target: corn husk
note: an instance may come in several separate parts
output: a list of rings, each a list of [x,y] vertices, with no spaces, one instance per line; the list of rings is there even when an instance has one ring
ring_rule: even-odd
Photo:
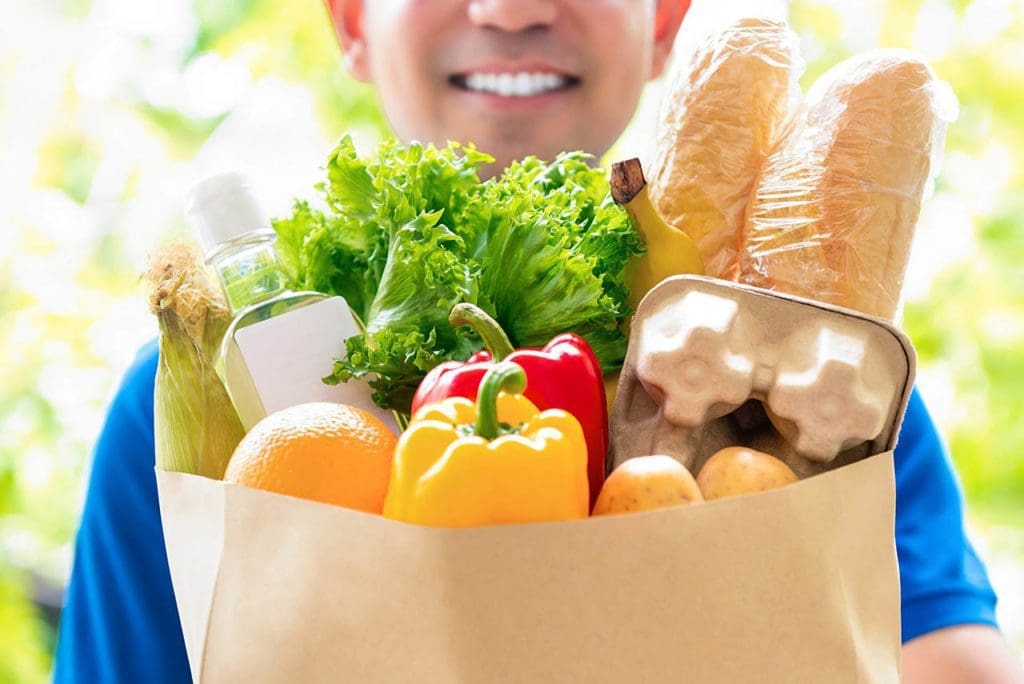
[[[146,278],[151,286],[150,305],[160,324],[159,358],[154,391],[154,408],[156,463],[161,470],[189,473],[220,479],[235,448],[245,432],[224,385],[216,371],[214,363],[231,318],[222,294],[206,273],[196,249],[190,245],[173,244],[165,247],[153,257]]]

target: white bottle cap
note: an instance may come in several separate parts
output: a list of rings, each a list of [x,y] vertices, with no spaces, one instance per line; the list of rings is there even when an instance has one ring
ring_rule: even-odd
[[[190,222],[198,232],[204,255],[208,259],[225,243],[246,234],[255,233],[273,233],[271,225],[250,180],[241,172],[229,171],[207,177],[197,183],[187,192],[185,200],[185,212]]]

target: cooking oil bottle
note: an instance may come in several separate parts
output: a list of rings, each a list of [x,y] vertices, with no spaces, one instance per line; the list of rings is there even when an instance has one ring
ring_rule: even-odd
[[[357,379],[331,387],[321,380],[332,372],[333,360],[344,355],[344,340],[359,333],[361,327],[342,297],[313,292],[291,290],[275,246],[276,236],[249,180],[238,172],[227,172],[208,177],[191,188],[186,199],[186,214],[198,232],[206,260],[217,274],[233,317],[223,342],[217,367],[246,431],[269,413],[297,404],[316,401],[333,401],[368,410],[397,432],[393,414],[374,405],[368,383]]]

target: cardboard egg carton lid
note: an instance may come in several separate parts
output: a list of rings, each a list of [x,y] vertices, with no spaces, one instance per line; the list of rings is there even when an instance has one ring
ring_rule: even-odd
[[[611,416],[611,465],[636,456],[665,452],[695,472],[719,448],[740,445],[765,451],[784,460],[801,478],[894,448],[915,375],[915,351],[904,334],[884,320],[816,301],[706,277],[686,275],[666,279],[646,295],[633,318],[629,346]]]

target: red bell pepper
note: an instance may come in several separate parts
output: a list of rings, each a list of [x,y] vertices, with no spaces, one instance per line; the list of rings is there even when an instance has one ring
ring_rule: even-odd
[[[479,386],[485,373],[497,362],[504,360],[513,361],[525,370],[527,378],[525,394],[540,410],[555,408],[566,410],[578,420],[583,428],[588,450],[588,477],[591,507],[605,479],[608,444],[608,425],[607,402],[602,371],[597,357],[584,339],[572,333],[558,335],[541,349],[514,349],[509,339],[496,321],[475,305],[459,304],[452,310],[449,320],[455,326],[469,325],[480,335],[487,350],[472,355],[466,362],[451,361],[441,364],[428,373],[417,389],[412,404],[413,415],[422,406],[455,396],[476,400]]]

